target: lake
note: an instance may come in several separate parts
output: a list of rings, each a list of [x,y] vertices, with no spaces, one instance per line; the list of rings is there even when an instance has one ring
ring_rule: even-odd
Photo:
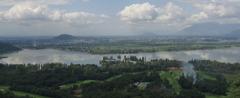
[[[221,62],[225,62],[236,63],[236,62],[240,63],[240,48],[236,47],[232,47],[234,48],[217,49],[211,50],[198,50],[186,51],[168,52],[164,52],[146,53],[126,54],[108,54],[100,55],[85,53],[80,52],[66,51],[51,49],[47,49],[35,50],[25,49],[21,51],[14,53],[2,55],[7,57],[9,58],[4,58],[0,60],[0,63],[17,64],[29,64],[27,63],[34,64],[55,63],[64,63],[68,64],[72,63],[77,64],[95,64],[99,65],[99,61],[102,60],[103,56],[110,56],[117,57],[118,55],[125,56],[123,55],[130,56],[145,57],[149,60],[150,59],[174,59],[182,61],[188,61],[193,59],[210,60],[216,60]]]

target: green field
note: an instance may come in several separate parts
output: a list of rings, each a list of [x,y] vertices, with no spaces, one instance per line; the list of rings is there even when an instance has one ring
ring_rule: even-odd
[[[25,92],[17,91],[13,91],[14,94],[18,96],[30,96],[36,98],[49,98],[51,97],[47,97],[39,95],[29,93]]]
[[[175,91],[179,93],[181,90],[182,89],[178,82],[178,80],[182,74],[182,72],[178,71],[173,71],[167,72],[164,71],[160,72],[160,77],[164,79],[167,79],[169,82],[173,87]]]
[[[82,80],[84,81],[79,81],[75,83],[66,84],[59,87],[62,89],[69,89],[76,85],[77,86],[81,86],[82,84],[86,84],[90,83],[101,82],[97,80]]]
[[[20,96],[29,96],[35,98],[51,98],[49,97],[43,96],[29,93],[20,91],[13,91],[9,90],[9,86],[0,86],[0,90],[3,91],[10,91],[14,93],[15,95]]]
[[[203,80],[205,79],[210,80],[216,80],[216,78],[210,75],[205,72],[201,71],[197,71],[198,79]]]
[[[3,91],[8,90],[9,87],[8,86],[4,86],[0,85],[0,90]]]
[[[206,98],[228,98],[226,96],[222,96],[210,94],[206,93],[205,96],[206,94]]]
[[[107,81],[111,81],[118,78],[120,78],[124,75],[117,75],[112,77],[111,77],[103,81],[97,80],[88,80],[78,81],[74,83],[65,84],[60,86],[61,89],[69,89],[76,85],[77,86],[79,86],[90,83],[102,82]],[[136,73],[131,73],[134,74]]]
[[[122,77],[122,75],[118,75],[116,76],[111,77],[107,79],[105,80],[107,81],[111,81],[118,78]]]

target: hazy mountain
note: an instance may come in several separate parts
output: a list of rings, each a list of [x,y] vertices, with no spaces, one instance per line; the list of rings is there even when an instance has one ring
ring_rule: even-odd
[[[66,34],[62,34],[56,37],[53,38],[56,40],[72,40],[77,38],[77,37],[70,35]]]
[[[235,30],[225,35],[225,36],[232,37],[240,37],[240,29],[236,30]]]
[[[185,30],[180,31],[181,34],[188,35],[202,35],[200,36],[205,35],[224,35],[228,33],[233,31],[238,30],[240,29],[240,24],[227,24],[211,23],[201,23],[199,24],[195,24],[189,27],[184,29]]]

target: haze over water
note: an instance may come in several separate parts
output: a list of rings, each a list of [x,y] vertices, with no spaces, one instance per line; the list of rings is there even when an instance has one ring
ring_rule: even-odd
[[[17,64],[34,64],[55,63],[64,63],[68,64],[72,63],[79,64],[95,64],[99,65],[99,61],[105,56],[111,56],[115,57],[119,55],[124,56],[124,55],[129,56],[145,57],[149,60],[150,59],[174,59],[182,61],[188,61],[194,59],[212,60],[216,60],[221,62],[225,62],[236,63],[236,62],[240,63],[240,48],[235,47],[231,48],[222,49],[206,50],[202,50],[186,51],[170,52],[166,52],[146,53],[126,54],[109,54],[101,55],[91,54],[79,52],[63,51],[61,50],[49,49],[33,50],[25,49],[19,52],[3,55],[9,58],[0,59],[0,63]]]

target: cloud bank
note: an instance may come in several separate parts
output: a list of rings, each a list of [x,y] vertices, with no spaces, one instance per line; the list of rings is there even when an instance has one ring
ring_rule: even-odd
[[[121,20],[125,21],[129,23],[147,22],[167,23],[177,22],[179,19],[184,17],[184,13],[182,8],[176,5],[171,2],[167,3],[164,7],[156,7],[156,6],[151,4],[147,2],[146,3],[138,4],[134,4],[127,6],[121,11],[119,13]]]
[[[57,10],[49,10],[48,6],[35,3],[31,2],[23,2],[25,3],[20,3],[13,6],[9,9],[5,11],[0,12],[0,20],[3,22],[13,22],[17,23],[26,22],[37,22],[35,21],[42,22],[63,22],[73,24],[92,24],[99,23],[103,21],[103,19],[107,18],[107,16],[105,15],[97,15],[92,13],[84,12],[69,12]]]
[[[33,0],[0,0],[0,23],[2,32],[7,32],[13,34],[17,34],[16,31],[27,32],[26,34],[30,34],[30,32],[45,32],[45,34],[58,34],[60,29],[61,31],[64,26],[64,32],[73,34],[73,32],[83,32],[86,34],[99,35],[110,34],[117,35],[136,34],[149,32],[160,33],[158,34],[176,32],[181,30],[194,24],[206,22],[216,22],[226,24],[236,23],[240,23],[240,0],[188,0],[174,1],[162,0],[166,3],[155,3],[159,0],[141,0],[144,2],[139,2],[135,1],[131,3],[128,1],[123,2],[117,7],[110,5],[117,1],[108,1],[108,4],[99,3],[99,1],[95,0],[56,0]],[[49,31],[44,31],[45,28],[49,28]],[[8,33],[0,33],[1,36]],[[97,9],[102,8],[104,9]]]

